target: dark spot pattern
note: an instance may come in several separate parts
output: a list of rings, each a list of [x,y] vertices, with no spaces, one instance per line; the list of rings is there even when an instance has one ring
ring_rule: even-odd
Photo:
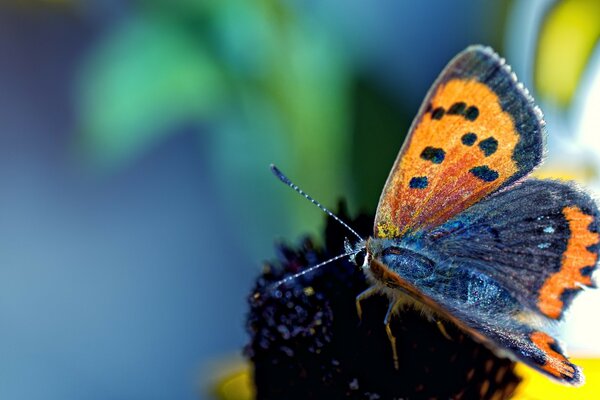
[[[474,121],[476,120],[479,115],[479,109],[475,106],[471,106],[465,111],[464,116],[467,120]]]
[[[471,132],[464,134],[461,139],[462,143],[467,146],[472,146],[475,142],[477,139],[477,135],[474,133]]]
[[[474,176],[483,181],[487,182],[491,182],[495,180],[499,177],[499,173],[496,171],[489,168],[489,167],[485,165],[483,166],[478,166],[473,168],[468,172],[471,172]]]
[[[410,188],[419,189],[423,189],[427,187],[428,185],[428,180],[426,176],[422,176],[424,177],[414,177],[411,179],[409,184]]]
[[[580,270],[581,275],[585,277],[591,277],[595,269],[595,266],[587,266],[589,267],[585,267]],[[594,287],[596,287],[595,285]]]
[[[452,105],[449,109],[447,113],[449,115],[461,115],[463,114],[465,109],[466,109],[466,103],[462,102],[457,102]]]
[[[433,106],[430,102],[426,108],[425,113],[431,113],[431,118],[434,120],[440,120],[446,115],[461,115],[467,120],[471,121],[475,121],[479,115],[479,109],[475,106],[470,106],[467,108],[467,103],[460,101],[462,102],[456,102],[450,106],[450,107],[447,111],[442,107],[433,108]]]
[[[438,107],[434,109],[431,114],[431,118],[437,120],[441,120],[443,117],[445,113],[445,111],[443,107]]]
[[[484,155],[487,157],[491,155],[497,151],[498,145],[498,141],[493,137],[489,137],[478,144],[479,148],[483,151]]]
[[[420,156],[422,159],[430,161],[435,164],[439,164],[442,163],[445,157],[445,152],[444,150],[440,148],[436,148],[429,146],[422,151],[422,152]]]
[[[560,348],[559,344],[555,341],[551,341],[553,342],[549,343],[549,348],[555,352],[558,353],[563,354],[564,352],[564,350]]]

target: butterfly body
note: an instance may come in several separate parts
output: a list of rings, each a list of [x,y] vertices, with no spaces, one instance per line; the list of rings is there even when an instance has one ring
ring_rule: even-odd
[[[413,124],[382,192],[374,226],[374,236],[358,246],[367,250],[363,268],[374,287],[390,297],[390,308],[386,319],[404,303],[413,303],[437,317],[451,321],[497,352],[523,362],[561,382],[576,385],[583,383],[581,371],[567,359],[554,336],[556,322],[561,320],[576,294],[584,287],[594,287],[591,275],[596,268],[600,239],[599,211],[595,202],[576,186],[559,181],[524,179],[542,160],[544,125],[541,114],[529,95],[500,57],[488,48],[473,46],[458,55],[444,70],[428,94]]]
[[[477,312],[479,316],[496,315],[500,312],[515,312],[521,310],[518,301],[496,281],[487,274],[458,264],[433,259],[423,255],[426,251],[422,250],[418,252],[402,247],[402,243],[386,243],[388,239],[378,244],[376,239],[372,239],[367,246],[367,250],[372,257],[378,261],[377,265],[371,262],[367,269],[372,278],[384,285],[389,289],[396,290],[420,302],[430,299],[435,300],[437,305],[445,305],[431,308],[431,311],[469,307],[478,308]]]

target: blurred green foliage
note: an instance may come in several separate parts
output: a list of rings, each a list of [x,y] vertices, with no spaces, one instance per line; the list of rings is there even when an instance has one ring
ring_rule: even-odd
[[[322,216],[292,197],[273,193],[273,182],[267,171],[269,162],[275,162],[298,183],[327,205],[333,206],[342,195],[348,199],[352,210],[365,207],[372,211],[376,205],[382,185],[412,117],[406,114],[406,105],[397,103],[385,90],[374,85],[371,76],[362,74],[355,60],[349,60],[351,46],[296,3],[277,0],[179,0],[175,1],[141,0],[136,3],[136,15],[120,20],[90,51],[79,76],[78,97],[81,134],[79,144],[89,163],[102,172],[121,168],[146,153],[182,126],[193,126],[199,135],[200,150],[214,173],[224,203],[240,215],[235,218],[242,227],[256,223],[241,203],[252,209],[253,215],[273,216],[272,204],[281,204],[290,227],[284,236],[317,231]],[[558,50],[560,43],[570,46],[570,41],[551,39],[574,36],[561,34],[560,26],[574,27],[568,13],[565,24],[557,15],[592,3],[564,1],[551,10],[541,30],[537,82],[552,82],[550,88],[557,88],[559,100],[569,95],[582,70],[580,57],[563,57]],[[540,83],[540,92],[548,98],[554,95]],[[548,79],[544,76],[560,73],[565,79]],[[559,81],[572,88],[562,90]],[[560,72],[574,64],[568,73]]]
[[[169,132],[168,128],[180,120],[209,118],[217,114],[224,101],[224,79],[214,59],[202,45],[168,21],[157,19],[132,21],[112,34],[89,58],[83,74],[81,113],[84,137],[83,144],[96,162],[114,166],[133,156],[156,141],[160,136]]]
[[[324,203],[333,204],[340,194],[350,194],[347,176],[350,172],[349,96],[351,76],[343,55],[329,33],[287,3],[274,0],[251,1],[239,0],[161,2],[141,1],[140,13],[134,18],[124,20],[90,52],[79,79],[78,102],[81,108],[81,145],[91,165],[105,171],[121,167],[142,154],[182,124],[195,125],[200,134],[210,136],[210,149],[204,149],[222,187],[224,202],[230,202],[232,210],[240,209],[240,202],[256,207],[255,212],[267,211],[273,202],[263,203],[273,181],[267,170],[268,162],[275,161],[298,182],[310,182],[312,187],[328,188],[328,192],[318,196]],[[322,216],[309,207],[288,207],[293,231],[316,230]],[[240,225],[247,221],[241,215]]]

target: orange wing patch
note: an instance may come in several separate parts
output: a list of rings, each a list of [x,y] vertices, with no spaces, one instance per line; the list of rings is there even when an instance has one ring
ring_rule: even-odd
[[[570,363],[566,357],[562,355],[557,346],[555,339],[543,332],[535,331],[530,336],[531,341],[538,349],[542,351],[545,357],[545,364],[539,366],[544,370],[559,379],[565,379],[578,381],[579,372],[576,366]]]
[[[409,231],[437,226],[497,189],[518,171],[518,167],[512,156],[519,139],[519,134],[510,115],[502,110],[497,94],[486,85],[473,79],[453,79],[438,86],[426,110],[402,149],[382,194],[377,213],[375,232],[377,237],[399,237]]]
[[[582,285],[592,286],[592,281],[590,277],[582,274],[582,269],[596,266],[598,255],[587,248],[600,242],[600,234],[589,231],[589,225],[595,220],[593,216],[585,214],[578,207],[572,206],[563,208],[563,213],[569,224],[570,236],[566,250],[563,256],[560,270],[548,278],[542,286],[539,292],[538,308],[547,316],[555,319],[560,317],[564,308],[564,304],[561,298],[566,290],[580,289]]]

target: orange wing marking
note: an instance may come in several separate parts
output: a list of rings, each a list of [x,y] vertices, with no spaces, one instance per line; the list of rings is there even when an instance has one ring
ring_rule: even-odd
[[[582,275],[582,268],[595,266],[598,255],[588,250],[589,246],[597,244],[600,240],[599,234],[589,231],[588,227],[593,221],[593,216],[585,214],[577,207],[564,207],[563,213],[569,224],[570,236],[565,253],[563,255],[560,270],[549,277],[540,289],[538,307],[548,317],[556,319],[560,317],[564,307],[561,297],[565,290],[572,289],[579,289],[581,285],[592,285],[591,277]]]
[[[566,357],[553,349],[553,345],[555,345],[555,339],[543,332],[536,331],[532,333],[530,337],[534,345],[542,351],[546,358],[546,363],[540,367],[557,378],[565,378],[563,377],[573,378],[576,373],[575,367],[570,363]]]
[[[498,96],[486,85],[475,80],[454,79],[440,85],[430,99],[431,107],[425,112],[407,140],[392,171],[381,198],[376,231],[377,237],[398,237],[410,230],[436,226],[478,201],[498,188],[518,171],[518,167],[512,156],[520,137],[511,116],[502,110]]]

